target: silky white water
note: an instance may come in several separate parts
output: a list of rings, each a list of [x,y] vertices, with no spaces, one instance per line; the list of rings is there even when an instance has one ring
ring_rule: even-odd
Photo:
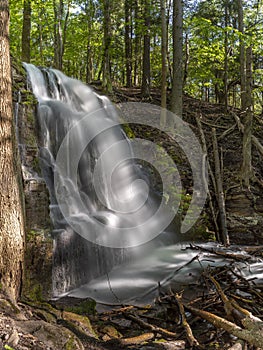
[[[54,250],[53,267],[53,292],[55,296],[87,283],[95,278],[110,272],[113,267],[133,260],[167,241],[174,244],[178,239],[176,233],[163,233],[174,215],[167,206],[163,205],[161,196],[155,193],[149,181],[136,162],[131,145],[118,121],[116,110],[106,97],[102,97],[93,92],[91,88],[76,80],[67,77],[57,70],[41,69],[26,63],[30,84],[39,102],[37,113],[37,123],[39,131],[40,158],[42,173],[50,192],[50,213],[53,225]]]
[[[40,69],[30,64],[25,64],[32,90],[39,102],[37,114],[37,125],[39,137],[39,155],[42,173],[50,192],[50,211],[53,227],[52,235],[54,240],[53,265],[53,297],[65,295],[84,298],[91,297],[102,303],[116,304],[128,302],[148,302],[158,295],[159,289],[171,286],[178,290],[192,285],[197,286],[198,278],[205,267],[223,265],[229,262],[214,255],[203,253],[177,243],[184,240],[184,236],[179,234],[179,227],[166,229],[174,217],[174,212],[165,204],[161,195],[155,191],[147,174],[136,161],[137,154],[119,124],[118,115],[115,109],[108,99],[97,94],[89,87],[78,81],[67,77],[57,70]],[[184,142],[178,142],[189,158],[196,151],[193,173],[196,177],[194,197],[199,201],[200,211],[205,200],[206,188],[202,163],[204,157],[191,131],[180,122],[176,125]],[[262,263],[250,265],[239,264],[238,269],[246,276],[262,279]],[[148,161],[146,144],[146,152],[141,153],[141,158]],[[179,182],[176,173],[173,178],[179,190]],[[140,104],[136,106],[139,110],[144,106]],[[134,111],[133,106],[127,113]],[[194,218],[198,217],[198,210]],[[196,181],[201,178],[201,182]]]

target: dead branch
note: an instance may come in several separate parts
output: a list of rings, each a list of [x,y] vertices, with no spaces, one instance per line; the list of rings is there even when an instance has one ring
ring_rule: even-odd
[[[201,120],[202,123],[213,128],[227,129],[227,127],[222,125],[214,124],[209,123],[203,120]]]
[[[247,255],[241,252],[240,253],[236,252],[230,252],[222,250],[218,250],[213,248],[208,248],[201,246],[197,245],[199,244],[194,244],[194,246],[202,251],[208,252],[219,256],[224,257],[227,259],[231,259],[237,261],[242,261],[240,262],[249,261],[252,257],[252,256],[247,254]],[[231,270],[232,274],[233,273],[235,272]]]
[[[213,276],[209,276],[209,278],[215,286],[218,293],[224,305],[224,308],[227,316],[232,318],[233,308],[233,307],[227,296],[226,296],[218,282],[217,282]]]
[[[156,333],[162,334],[164,336],[171,338],[177,338],[178,336],[177,334],[169,331],[160,327],[150,324],[135,316],[131,314],[124,314],[124,318],[125,317],[133,321],[145,329],[148,329]]]
[[[220,140],[227,136],[227,135],[231,133],[235,130],[236,126],[236,124],[233,125],[228,129],[223,132],[218,138],[218,140]]]
[[[187,339],[191,347],[194,346],[199,346],[199,342],[197,340],[194,336],[192,332],[192,330],[186,318],[184,308],[182,301],[182,296],[178,294],[175,294],[174,296],[177,302],[181,316],[182,320],[182,324],[186,332]]]
[[[214,208],[212,198],[211,192],[210,191],[208,187],[208,189],[209,207],[211,212],[215,229],[216,233],[216,237],[218,241],[219,239],[219,228],[217,222]],[[200,119],[196,116],[196,120],[197,124],[200,134],[201,138],[201,142],[203,150],[206,155],[208,154],[207,149],[206,140]],[[208,169],[208,171],[212,181],[215,192],[216,190],[216,182],[210,164],[209,159],[207,159]]]
[[[227,228],[226,218],[225,203],[224,194],[223,190],[222,177],[220,165],[218,149],[218,145],[217,141],[216,132],[215,128],[212,129],[213,143],[214,156],[215,164],[215,175],[217,187],[217,196],[219,209],[221,226],[222,238],[222,240],[225,245],[229,245],[229,238]]]
[[[119,342],[123,345],[134,345],[143,344],[143,343],[152,339],[155,337],[154,333],[144,333],[138,336],[127,338],[119,339]]]
[[[257,347],[263,347],[263,327],[259,327],[258,324],[254,325],[253,329],[243,329],[235,324],[223,318],[206,311],[201,310],[188,305],[184,305],[184,307],[194,314],[204,319],[215,326],[217,328],[221,328],[240,339],[247,341],[248,343]]]

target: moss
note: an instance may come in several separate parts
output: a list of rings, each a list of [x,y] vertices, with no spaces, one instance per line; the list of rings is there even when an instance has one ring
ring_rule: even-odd
[[[16,350],[8,345],[6,345],[5,344],[4,349],[9,350]]]
[[[76,348],[74,338],[72,337],[67,341],[66,345],[65,350],[74,350]]]
[[[43,287],[39,284],[37,284],[33,286],[31,290],[29,290],[28,295],[27,295],[30,300],[35,301],[43,301]]]
[[[33,160],[32,165],[32,169],[38,173],[39,174],[41,174],[41,170],[39,158],[37,157],[36,156]]]
[[[122,124],[122,127],[128,138],[131,138],[129,139],[135,138],[135,135],[133,131],[130,127],[129,124]]]
[[[28,242],[33,240],[36,236],[40,234],[40,232],[36,230],[32,230],[28,231],[26,235],[26,239]]]
[[[96,301],[94,300],[84,300],[77,305],[75,306],[66,306],[64,309],[65,311],[72,312],[76,314],[83,315],[94,315],[96,312],[95,307],[96,309]]]
[[[86,333],[95,338],[98,338],[98,336],[94,330],[92,326],[88,317],[86,316],[80,315],[75,313],[64,311],[63,314],[63,319],[70,323],[73,328],[77,329],[80,333],[84,332],[86,335]]]

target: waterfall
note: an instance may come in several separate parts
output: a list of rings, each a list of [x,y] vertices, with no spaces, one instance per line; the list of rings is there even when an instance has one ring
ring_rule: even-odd
[[[53,295],[58,296],[109,272],[114,267],[128,262],[152,247],[152,241],[169,223],[171,214],[164,210],[160,211],[161,198],[154,192],[149,181],[136,162],[131,145],[118,121],[118,116],[115,109],[108,99],[95,93],[91,88],[77,80],[67,77],[58,70],[38,68],[31,64],[25,64],[32,90],[39,102],[37,112],[37,126],[39,135],[40,159],[42,173],[50,193],[50,214],[53,225],[52,235],[54,240],[53,265]]]

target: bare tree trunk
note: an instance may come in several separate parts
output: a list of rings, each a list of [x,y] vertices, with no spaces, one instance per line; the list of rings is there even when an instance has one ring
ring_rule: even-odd
[[[67,9],[65,14],[65,11],[64,4],[63,0],[53,0],[53,5],[55,21],[54,28],[54,67],[61,70],[63,69],[63,58],[65,47],[67,27],[68,23],[69,13],[70,1],[67,2]]]
[[[253,62],[252,53],[252,45],[246,49],[246,92],[244,102],[245,106],[244,115],[244,123],[243,146],[243,159],[241,171],[242,178],[244,182],[245,186],[249,187],[250,181],[252,174],[252,155],[251,151],[252,137],[253,108],[252,93],[252,85],[253,81],[252,72],[252,60]]]
[[[23,62],[25,62],[29,63],[30,61],[30,51],[31,23],[31,0],[24,0],[23,18],[22,37],[22,49],[21,58]]]
[[[225,112],[227,112],[228,106],[228,32],[229,31],[225,30],[224,47],[224,102]],[[229,10],[228,5],[229,5],[228,1],[230,0],[225,0],[225,29],[227,29],[229,20],[229,16],[228,12]]]
[[[86,83],[90,83],[92,81],[93,77],[92,53],[91,38],[93,30],[93,25],[95,10],[95,6],[93,1],[91,0],[87,0],[85,6],[85,14],[87,18],[87,36],[86,57]]]
[[[130,0],[125,0],[125,48],[126,78],[126,86],[131,88],[132,84],[132,54],[131,33],[131,4]]]
[[[220,228],[221,228],[220,237],[224,245],[229,245],[229,238],[227,228],[226,216],[225,205],[225,201],[223,187],[221,169],[218,150],[218,146],[215,127],[212,129],[213,145],[214,158],[215,166],[215,175],[217,194],[217,198],[219,210]]]
[[[237,0],[238,8],[238,29],[240,33],[239,47],[240,55],[240,79],[241,99],[241,108],[244,112],[245,108],[246,102],[245,104],[246,96],[245,98],[246,92],[246,81],[245,60],[245,48],[243,36],[244,32],[244,26],[243,5],[243,0]]]
[[[139,12],[139,7],[138,0],[134,0],[134,21],[135,23],[134,28],[135,34],[134,53],[134,66],[133,83],[135,86],[139,85],[139,81],[140,81],[139,77],[139,73],[141,64],[141,36],[139,23],[140,19]]]
[[[171,111],[177,115],[178,117],[182,117],[183,102],[182,98],[183,92],[183,9],[182,0],[174,0],[173,5],[173,79],[171,97]]]
[[[58,69],[62,69],[62,18],[62,7],[61,0],[58,2],[57,0],[53,0],[54,20],[55,20],[54,25],[54,67]]]
[[[145,98],[150,98],[150,84],[151,76],[150,55],[150,4],[150,0],[144,0],[144,26],[145,24],[144,34],[143,39],[144,37],[143,54],[143,64],[142,81],[142,85],[141,89],[142,95]]]
[[[112,91],[112,87],[110,69],[110,57],[111,35],[111,19],[110,15],[111,5],[111,1],[109,0],[104,0],[103,3],[104,20],[103,24],[104,28],[104,49],[102,67],[103,82],[103,86],[106,91],[106,92],[111,93]]]
[[[0,280],[1,290],[5,292],[11,300],[15,302],[20,292],[23,268],[24,240],[24,225],[20,187],[19,177],[21,176],[21,170],[19,166],[19,158],[17,152],[17,145],[15,139],[15,133],[12,110],[12,94],[11,71],[9,49],[9,9],[8,0],[0,0],[0,97],[0,185],[1,189],[0,200]]]
[[[161,0],[161,16],[162,38],[162,45],[161,49],[162,57],[162,71],[161,92],[161,106],[162,108],[160,124],[163,126],[166,124],[166,120],[167,88],[167,30],[166,9],[166,0]]]
[[[186,33],[185,40],[185,58],[184,69],[183,86],[185,86],[187,80],[188,74],[188,70],[190,59],[190,51],[189,38],[188,33]]]

